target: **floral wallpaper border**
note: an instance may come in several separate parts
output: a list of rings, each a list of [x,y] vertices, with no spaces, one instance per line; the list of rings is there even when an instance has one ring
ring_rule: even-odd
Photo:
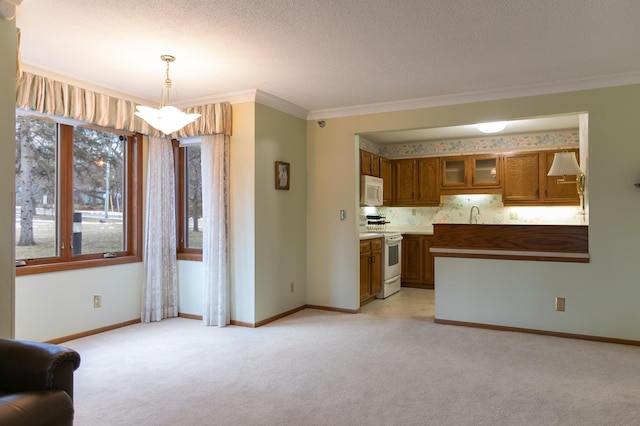
[[[396,158],[430,156],[448,155],[528,149],[555,148],[568,148],[579,147],[579,130],[573,130],[497,136],[496,135],[478,138],[457,139],[436,141],[381,145],[360,138],[360,148],[388,158]]]

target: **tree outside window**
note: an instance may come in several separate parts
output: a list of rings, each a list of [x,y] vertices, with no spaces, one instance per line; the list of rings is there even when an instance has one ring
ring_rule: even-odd
[[[135,136],[120,134],[110,130],[59,124],[45,118],[17,115],[16,120],[16,258],[19,266],[27,266],[91,260],[106,260],[118,257],[135,256],[128,261],[137,261],[141,229],[139,217],[141,184],[139,180],[140,166],[140,146]]]

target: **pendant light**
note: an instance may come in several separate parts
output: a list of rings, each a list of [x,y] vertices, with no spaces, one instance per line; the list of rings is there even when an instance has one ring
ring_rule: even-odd
[[[175,132],[194,121],[202,115],[198,114],[188,114],[181,111],[177,108],[170,105],[170,91],[172,88],[172,82],[169,75],[169,71],[170,63],[175,61],[175,57],[171,55],[162,55],[161,59],[166,62],[166,77],[161,96],[160,108],[156,109],[144,106],[137,106],[137,110],[134,114],[145,121],[154,128],[167,135]]]

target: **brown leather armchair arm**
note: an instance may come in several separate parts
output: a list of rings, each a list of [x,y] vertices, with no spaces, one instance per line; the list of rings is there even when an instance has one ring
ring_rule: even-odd
[[[80,366],[80,356],[75,350],[52,344],[6,339],[0,339],[0,389],[6,392],[21,392],[39,390],[48,390],[59,389],[64,391],[73,399],[73,372]]]

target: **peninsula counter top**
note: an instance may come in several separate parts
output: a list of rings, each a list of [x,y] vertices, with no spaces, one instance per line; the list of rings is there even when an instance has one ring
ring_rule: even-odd
[[[491,259],[552,261],[589,263],[588,240],[588,226],[584,225],[504,225],[454,224],[434,224],[434,243],[430,251],[438,257],[484,258]]]

